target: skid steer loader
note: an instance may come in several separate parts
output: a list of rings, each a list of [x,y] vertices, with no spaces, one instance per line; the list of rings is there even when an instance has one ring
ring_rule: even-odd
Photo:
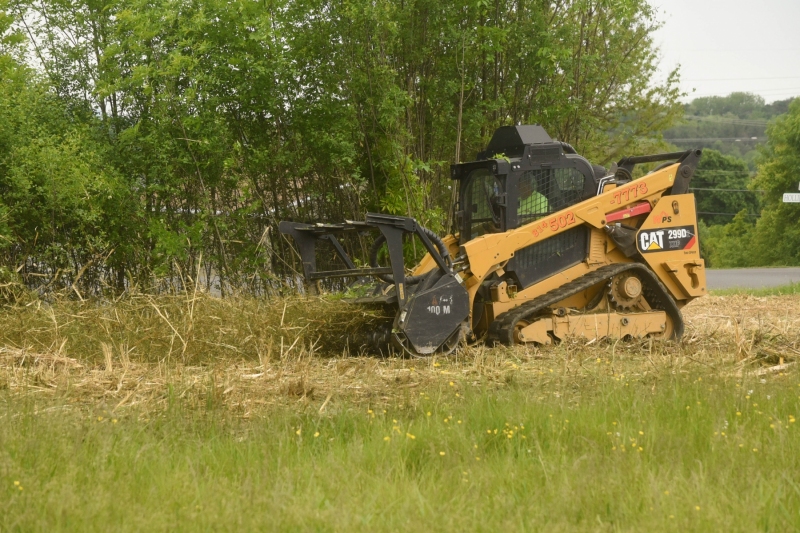
[[[570,336],[589,338],[680,338],[684,328],[680,307],[706,293],[704,261],[700,256],[694,195],[687,193],[702,150],[622,158],[609,172],[579,156],[569,144],[553,140],[540,125],[500,127],[476,161],[451,165],[451,176],[458,188],[458,199],[453,214],[453,234],[441,238],[409,217],[369,213],[364,221],[348,221],[339,224],[280,222],[280,231],[294,238],[308,283],[328,278],[355,278],[363,293],[352,302],[387,306],[392,317],[382,330],[370,332],[371,342],[378,348],[390,345],[407,355],[422,356],[453,351],[462,342],[550,344]],[[373,231],[376,237],[369,253],[369,266],[358,269],[336,236]],[[407,271],[403,260],[403,237],[414,234],[428,252],[416,266]],[[345,268],[318,271],[316,253],[322,240],[331,246]],[[635,164],[662,163],[647,175],[633,180]],[[379,265],[379,250],[388,247],[388,266]]]

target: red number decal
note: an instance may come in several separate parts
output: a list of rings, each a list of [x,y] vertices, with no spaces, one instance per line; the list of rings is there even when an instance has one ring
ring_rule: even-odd
[[[538,237],[548,226],[548,222],[547,220],[543,220],[537,227],[533,228],[532,232],[534,236],[534,237]],[[553,230],[554,231],[558,230],[557,229],[557,228]]]
[[[575,223],[575,218],[573,213],[569,212],[564,215],[557,216],[549,220],[549,224],[551,231],[555,232],[562,228],[564,228]]]
[[[648,190],[646,183],[638,183],[627,188],[618,190],[613,193],[611,204],[620,204],[629,202],[641,195],[647,194]]]

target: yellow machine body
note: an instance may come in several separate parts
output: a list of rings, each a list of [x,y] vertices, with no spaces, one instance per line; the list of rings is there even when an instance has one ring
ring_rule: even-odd
[[[705,264],[700,254],[695,201],[688,186],[702,154],[700,150],[622,158],[609,170],[590,163],[567,144],[554,140],[539,126],[510,126],[497,129],[486,150],[473,161],[451,166],[451,175],[459,195],[453,211],[453,232],[442,238],[407,217],[368,213],[365,221],[332,224],[281,222],[281,231],[295,237],[307,280],[353,276],[364,293],[353,301],[388,306],[394,310],[394,318],[371,337],[376,345],[390,345],[414,356],[451,352],[462,342],[549,344],[566,338],[641,337],[678,338],[683,333],[682,306],[706,292]],[[370,250],[369,267],[357,268],[334,236],[338,233],[380,231]],[[332,243],[348,269],[318,271],[315,256],[316,244],[324,239]],[[403,240],[411,234],[420,240],[428,252],[412,270],[404,267]],[[636,165],[661,164],[634,180]],[[389,266],[378,265],[378,251],[388,247]],[[363,282],[369,276],[378,277],[378,283]]]

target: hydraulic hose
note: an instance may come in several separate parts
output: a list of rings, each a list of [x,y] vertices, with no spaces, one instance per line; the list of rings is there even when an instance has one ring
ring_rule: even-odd
[[[437,249],[441,256],[448,265],[452,263],[448,249],[440,237],[434,232],[418,224],[418,229],[429,238]],[[381,234],[373,243],[369,252],[369,263],[372,268],[378,268],[377,256],[380,249],[386,241],[385,235]],[[421,274],[404,278],[407,285],[416,284],[424,278],[426,274]],[[380,279],[388,283],[395,283],[392,275],[377,275]]]

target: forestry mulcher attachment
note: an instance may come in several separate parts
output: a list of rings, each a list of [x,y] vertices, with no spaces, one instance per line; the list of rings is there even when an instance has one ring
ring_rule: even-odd
[[[622,158],[609,172],[579,156],[570,145],[552,140],[540,125],[499,128],[476,161],[451,165],[451,176],[458,188],[458,199],[453,215],[454,234],[440,238],[411,218],[369,213],[365,221],[336,224],[307,224],[282,221],[279,230],[295,239],[308,283],[331,277],[356,277],[363,294],[350,301],[388,306],[392,317],[383,330],[371,332],[371,341],[385,349],[389,345],[407,354],[418,356],[452,352],[462,341],[506,344],[533,343],[544,345],[572,336],[587,338],[680,338],[684,328],[680,307],[706,293],[704,260],[700,257],[694,196],[687,191],[701,155],[701,150]],[[375,232],[377,236],[369,254],[370,267],[357,268],[336,237],[347,232]],[[332,245],[346,269],[317,271],[315,252],[321,239]],[[416,235],[428,252],[414,268],[406,271],[403,256],[403,236]],[[649,173],[633,180],[634,166],[647,163],[662,163]],[[379,249],[388,247],[388,266],[378,265]]]

